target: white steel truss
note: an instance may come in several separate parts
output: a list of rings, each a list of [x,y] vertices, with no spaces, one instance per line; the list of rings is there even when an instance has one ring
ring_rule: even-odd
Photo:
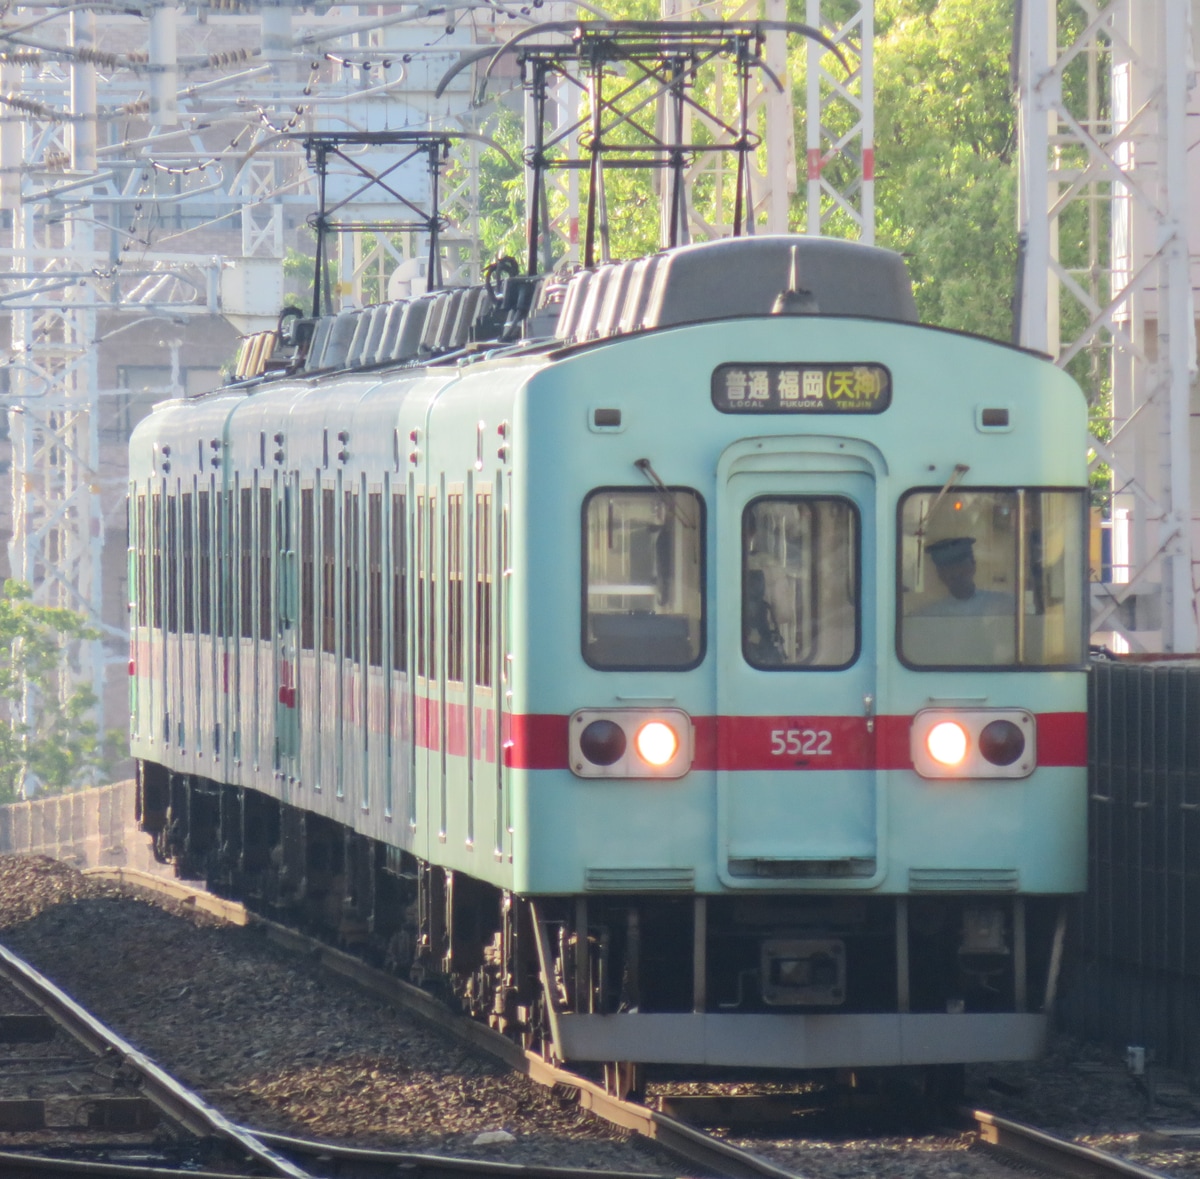
[[[1020,47],[1020,223],[1023,257],[1019,343],[1048,352],[1092,387],[1094,465],[1106,463],[1113,473],[1113,582],[1094,587],[1093,631],[1118,631],[1134,649],[1190,652],[1197,649],[1194,561],[1197,539],[1192,517],[1190,402],[1196,357],[1188,240],[1187,107],[1191,70],[1190,0],[1024,0]]]
[[[788,232],[791,199],[797,190],[794,112],[788,69],[788,43],[786,33],[777,28],[767,32],[764,39],[765,76],[756,80],[747,108],[750,123],[763,137],[763,150],[751,157],[751,196],[754,212],[751,225],[768,233]],[[687,173],[688,193],[705,186],[713,192],[712,208],[703,211],[689,198],[688,208],[691,237],[699,241],[728,236],[732,227],[731,207],[725,196],[732,188],[731,160],[719,153],[697,155]],[[711,20],[784,22],[787,18],[787,0],[711,0],[692,5],[679,0],[659,0],[663,20]],[[706,106],[714,112],[715,119],[690,108],[685,112],[684,136],[692,137],[692,119],[702,124],[709,136],[721,135],[721,127],[734,121],[735,92],[730,86],[732,71],[719,61],[715,66],[711,95],[706,98]]]
[[[875,244],[874,164],[874,0],[863,0],[842,20],[830,14],[830,0],[807,0],[807,23],[823,32],[839,47],[851,68],[848,76],[839,62],[813,42],[808,42],[807,92],[807,234],[818,236],[832,229],[841,236],[857,236],[864,244]]]
[[[97,17],[85,8],[56,13],[17,4],[0,12],[0,237],[0,320],[8,319],[11,353],[4,368],[12,457],[11,572],[33,585],[37,602],[78,610],[102,635],[71,654],[75,671],[60,685],[64,698],[83,682],[97,698],[92,720],[103,735],[105,673],[125,660],[124,629],[105,624],[103,563],[125,560],[102,548],[118,531],[124,477],[105,465],[97,438],[102,394],[97,370],[98,318],[125,315],[115,333],[131,326],[130,311],[147,319],[218,313],[226,254],[255,261],[282,260],[282,208],[314,209],[302,144],[286,136],[318,125],[400,115],[408,124],[455,117],[452,95],[435,110],[426,76],[458,52],[452,47],[422,48],[449,33],[446,17],[419,4],[340,27],[338,9],[292,34],[293,14],[281,6],[190,15],[187,55],[179,53],[184,17],[167,4],[150,4],[144,18],[123,13]],[[164,228],[163,210],[205,207],[211,230],[226,230],[221,247],[186,253],[187,230]],[[393,52],[379,29],[408,23],[415,31]],[[178,394],[176,344],[169,390]],[[256,64],[251,47],[259,36],[264,64]],[[23,710],[28,720],[38,703],[27,693]],[[346,248],[362,262],[361,242]],[[484,25],[498,18],[490,5]]]

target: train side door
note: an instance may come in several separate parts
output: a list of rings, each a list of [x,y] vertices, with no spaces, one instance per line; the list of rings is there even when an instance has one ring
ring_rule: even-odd
[[[714,612],[718,662],[718,870],[726,885],[739,888],[863,886],[880,876],[874,706],[877,696],[876,470],[870,450],[848,439],[748,439],[727,450],[720,463],[717,514],[717,599]]]
[[[289,474],[276,477],[276,493],[274,519],[275,589],[276,746],[275,751],[276,769],[288,782],[298,777],[298,754],[299,750],[297,636],[299,601],[298,561],[295,542],[298,504],[298,490]]]

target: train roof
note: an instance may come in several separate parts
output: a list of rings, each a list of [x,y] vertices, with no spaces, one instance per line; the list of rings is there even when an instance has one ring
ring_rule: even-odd
[[[305,320],[294,315],[281,321],[281,329],[247,339],[238,366],[239,383],[280,376],[316,377],[337,371],[432,364],[445,360],[495,354],[498,348],[556,347],[697,322],[767,315],[851,316],[917,324],[918,317],[905,262],[898,253],[861,243],[797,235],[766,235],[724,239],[680,247],[635,260],[606,264],[565,275],[522,276],[511,273],[515,265],[492,272],[486,284],[430,292],[417,297]]]
[[[850,241],[791,235],[772,235],[718,240],[678,248],[641,259],[579,272],[568,284],[555,333],[557,340],[573,342],[711,320],[776,314],[850,316],[918,323],[918,316],[904,260],[894,252]]]

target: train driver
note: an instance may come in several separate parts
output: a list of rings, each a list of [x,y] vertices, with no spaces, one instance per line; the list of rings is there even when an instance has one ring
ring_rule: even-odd
[[[1013,616],[1014,600],[1011,594],[992,590],[980,589],[976,583],[977,566],[974,552],[975,538],[963,536],[941,539],[929,545],[927,551],[939,580],[948,592],[928,605],[922,612],[927,615],[960,617],[969,616],[1000,615]]]
[[[940,539],[928,545],[926,551],[943,592],[925,602],[904,622],[904,652],[921,664],[1002,665],[1012,663],[1015,657],[1015,596],[1011,593],[978,587],[974,536],[957,536]]]

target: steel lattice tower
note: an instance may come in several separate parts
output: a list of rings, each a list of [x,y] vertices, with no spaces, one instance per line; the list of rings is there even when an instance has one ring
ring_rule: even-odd
[[[1077,0],[1064,7],[1047,0],[1025,0],[1020,35],[1020,102],[1022,285],[1019,343],[1049,352],[1087,382],[1105,435],[1091,438],[1096,463],[1108,463],[1115,478],[1113,584],[1096,586],[1093,630],[1122,632],[1134,648],[1189,653],[1197,648],[1194,557],[1197,542],[1191,502],[1191,394],[1195,361],[1193,293],[1189,275],[1187,134],[1191,0]],[[1070,219],[1072,242],[1084,241],[1086,250],[1068,254],[1060,228]]]

